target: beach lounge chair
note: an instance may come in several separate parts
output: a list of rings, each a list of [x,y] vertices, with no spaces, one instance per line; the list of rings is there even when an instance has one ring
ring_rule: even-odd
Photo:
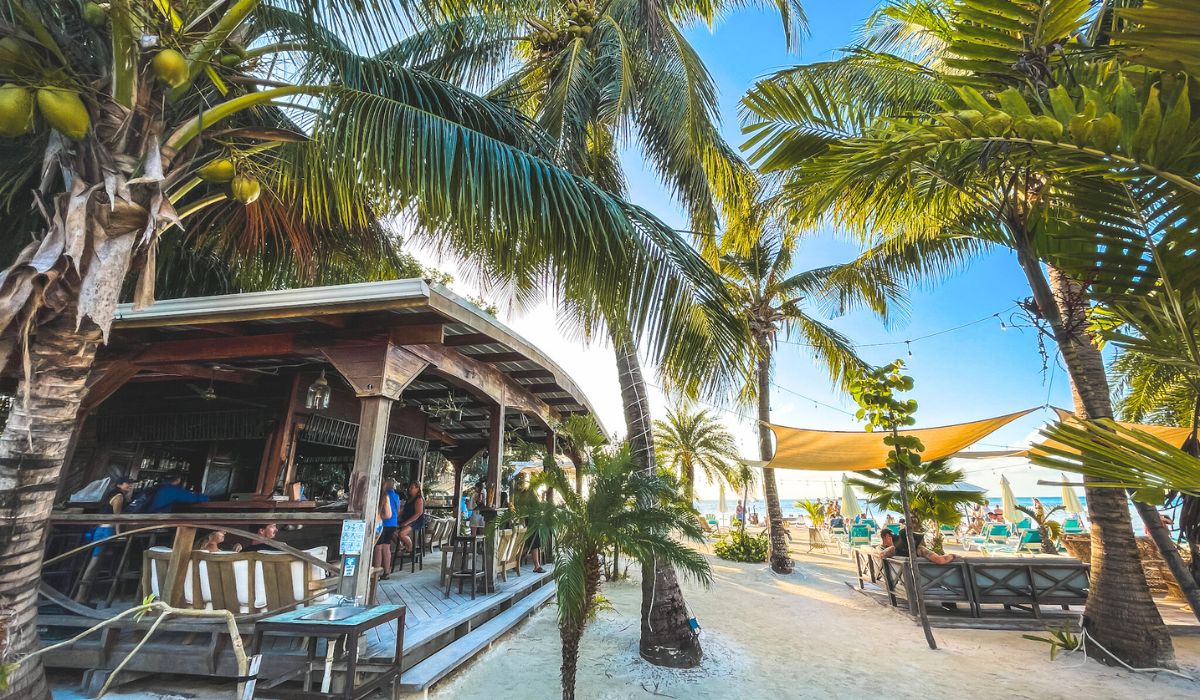
[[[1010,535],[1010,530],[1008,524],[996,523],[992,523],[984,527],[981,535],[963,538],[962,542],[964,549],[971,552],[972,548],[979,551],[984,551],[984,545],[992,545],[1001,546],[1006,544]]]
[[[953,526],[945,524],[939,526],[939,532],[944,542],[953,542],[961,545],[961,543],[957,528]]]
[[[848,543],[851,549],[858,546],[869,546],[871,543],[871,533],[866,525],[860,524],[852,526],[849,534]]]
[[[857,524],[868,527],[869,534],[872,534],[878,531],[878,525],[874,519],[870,518],[864,518]]]
[[[1042,554],[1042,539],[1039,531],[1035,530],[1027,530],[1021,536],[1016,544],[1011,544],[995,545],[984,543],[981,547],[988,555],[1001,553],[1006,554],[1018,554],[1025,553]]]
[[[898,524],[894,523],[886,525],[886,528],[891,531],[894,536],[899,536],[902,527]]]
[[[720,528],[719,520],[716,514],[710,513],[706,513],[704,517],[707,523],[712,529],[715,532],[719,532]]]
[[[806,553],[812,552],[816,548],[824,549],[829,549],[829,544],[824,538],[819,528],[809,526],[807,529],[808,533],[809,548]],[[840,553],[840,545],[839,550]]]
[[[1012,531],[1013,536],[1020,535],[1032,529],[1033,525],[1030,518],[1026,518],[1014,524],[1012,528],[1013,532]]]
[[[1078,534],[1083,534],[1087,532],[1079,518],[1068,518],[1063,522],[1062,529],[1063,534],[1069,535]]]

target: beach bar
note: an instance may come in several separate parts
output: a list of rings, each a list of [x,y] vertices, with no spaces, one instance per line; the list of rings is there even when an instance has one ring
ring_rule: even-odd
[[[391,669],[395,649],[401,649],[401,689],[425,690],[553,596],[551,573],[536,574],[521,564],[521,532],[501,531],[474,540],[461,511],[467,462],[486,454],[486,519],[507,507],[508,493],[500,472],[507,437],[555,448],[554,426],[569,415],[592,412],[587,400],[567,375],[534,346],[473,305],[425,279],[412,279],[328,287],[168,300],[138,311],[123,305],[89,383],[60,485],[46,555],[38,623],[43,645],[66,639],[135,605],[151,594],[175,608],[230,610],[248,641],[258,621],[335,600],[406,608],[381,625],[364,624],[350,667],[363,677]],[[191,620],[163,625],[125,668],[125,672],[239,676],[226,632],[211,621]],[[442,470],[453,482],[453,492],[427,499],[426,524],[414,552],[384,571],[370,565],[383,480],[426,481],[431,470]],[[152,620],[129,618],[46,655],[48,667],[84,670],[84,686],[96,689],[145,633]],[[104,512],[103,499],[79,500],[79,491],[104,479],[128,478],[147,490],[168,474],[180,475],[184,487],[208,498],[164,513]],[[265,636],[258,688],[313,666],[314,640]],[[246,544],[244,551],[197,551],[198,534],[224,531],[226,548]],[[465,590],[456,573],[484,562]],[[340,688],[355,682],[343,663]],[[108,526],[115,532],[97,544],[97,532]],[[467,556],[476,543],[482,556]]]

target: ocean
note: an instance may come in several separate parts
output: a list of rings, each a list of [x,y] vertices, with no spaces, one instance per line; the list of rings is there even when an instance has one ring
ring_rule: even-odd
[[[737,504],[737,498],[726,498],[728,511],[722,515],[717,512],[718,503],[717,499],[700,499],[695,502],[697,510],[703,514],[717,514],[720,523],[727,525]],[[807,517],[805,511],[796,505],[795,499],[785,499],[781,504],[785,518]],[[765,521],[766,513],[765,501],[752,499],[747,509],[749,513],[758,512],[761,521]],[[1063,504],[1061,497],[1054,496],[1037,497],[1047,509]],[[1134,527],[1138,534],[1142,534],[1142,522],[1131,502],[1130,509]],[[1016,504],[1033,508],[1033,497],[1016,497]],[[864,509],[882,519],[886,517],[887,512],[882,512],[863,503]],[[1060,521],[1073,516],[1064,512],[1054,514],[1053,519]],[[989,509],[1000,504],[1000,498],[993,497],[989,499]],[[1086,509],[1086,499],[1080,488],[1079,499]],[[1174,519],[1177,518],[1177,514],[1170,510],[1162,510]],[[893,512],[893,516],[899,519],[901,514]]]

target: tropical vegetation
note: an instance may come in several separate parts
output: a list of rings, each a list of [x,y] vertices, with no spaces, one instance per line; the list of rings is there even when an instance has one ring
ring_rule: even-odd
[[[23,373],[16,404],[0,438],[0,461],[19,465],[6,480],[35,497],[7,500],[0,523],[0,559],[15,563],[0,574],[0,593],[18,620],[30,619],[35,601],[37,573],[53,492],[39,487],[57,477],[89,372],[123,293],[140,306],[153,302],[162,268],[216,268],[241,288],[394,277],[401,263],[385,219],[405,221],[418,236],[509,285],[558,297],[589,325],[606,314],[619,314],[625,335],[657,359],[689,347],[678,319],[706,318],[701,309],[720,308],[724,293],[709,266],[674,230],[563,164],[555,138],[507,105],[477,96],[393,57],[393,49],[430,17],[434,3],[374,0],[346,3],[323,0],[115,0],[105,7],[68,0],[0,2],[0,153],[0,201],[14,235],[4,238],[10,263],[0,282],[0,339]],[[30,663],[9,680],[17,696],[45,696],[42,668]],[[35,644],[34,625],[8,629],[9,653],[22,654]],[[709,317],[704,338],[736,337],[730,325]]]
[[[1053,519],[1054,514],[1065,510],[1065,505],[1057,505],[1047,509],[1041,507],[1033,508],[1017,504],[1017,509],[1027,515],[1036,527],[1041,540],[1041,549],[1044,554],[1052,555],[1059,554],[1055,543],[1059,541],[1062,535],[1062,523]]]
[[[736,528],[729,531],[719,536],[713,545],[713,551],[716,556],[726,560],[747,563],[766,562],[769,551],[769,540],[765,531],[756,535],[748,533],[742,528]]]
[[[781,331],[787,340],[806,346],[835,382],[843,382],[850,372],[863,366],[849,339],[817,318],[812,307],[817,306],[837,314],[864,304],[881,317],[888,318],[889,304],[900,298],[901,290],[890,283],[887,275],[863,274],[854,266],[833,266],[792,273],[796,237],[781,218],[767,215],[769,208],[753,206],[735,219],[722,242],[727,251],[718,261],[735,306],[733,310],[744,319],[746,335],[741,349],[743,380],[740,400],[757,405],[760,459],[768,463],[773,455],[770,394],[778,337]],[[780,574],[790,573],[793,567],[773,468],[762,469],[762,482],[771,542],[771,569]]]
[[[958,526],[962,519],[962,507],[973,505],[987,505],[985,493],[959,490],[953,487],[964,479],[964,472],[951,466],[949,457],[921,462],[908,470],[908,489],[909,509],[917,530],[927,530],[933,533],[930,548],[938,552],[942,550],[940,525]],[[871,504],[882,510],[897,512],[902,511],[902,501],[899,486],[899,474],[893,469],[862,471],[859,476],[849,478],[848,482],[862,490]]]
[[[697,472],[710,484],[729,485],[735,492],[740,484],[734,466],[739,457],[738,450],[732,434],[709,410],[683,405],[669,411],[665,419],[654,421],[654,437],[659,469],[667,469],[679,476],[684,498],[689,502],[695,501],[695,488]]]
[[[1103,305],[1131,326],[1141,311],[1168,303],[1147,293],[1167,284],[1170,268],[1184,269],[1182,237],[1191,235],[1197,192],[1193,121],[1189,88],[1197,66],[1195,44],[1186,37],[1198,9],[1178,0],[1120,0],[1095,4],[1081,0],[903,0],[885,5],[867,26],[862,41],[837,60],[783,71],[758,85],[744,100],[753,162],[785,179],[780,200],[805,221],[828,217],[847,230],[858,232],[869,249],[860,264],[914,280],[935,278],[958,269],[978,251],[997,246],[1012,249],[1032,291],[1028,308],[1058,344],[1085,420],[1112,417],[1108,380],[1087,319],[1094,305]],[[1089,589],[1088,632],[1114,655],[1142,666],[1173,665],[1173,649],[1141,574],[1124,494],[1085,476],[1090,516],[1097,535],[1092,556],[1105,563]],[[1152,506],[1138,502],[1138,510],[1176,577],[1186,586],[1190,577]]]
[[[544,470],[531,481],[533,488],[552,488],[558,495],[558,501],[540,501],[527,516],[528,527],[544,541],[553,541],[555,552],[554,572],[562,653],[561,678],[563,700],[575,698],[575,683],[580,644],[587,626],[603,607],[601,557],[615,547],[644,561],[660,561],[681,571],[694,581],[707,585],[711,578],[710,566],[702,554],[675,539],[679,537],[692,542],[703,542],[696,510],[680,499],[675,484],[655,473],[647,473],[633,460],[628,445],[623,445],[612,454],[597,454],[586,497],[575,492],[562,469],[551,459],[546,459]],[[518,517],[512,513],[496,522],[502,525]]]

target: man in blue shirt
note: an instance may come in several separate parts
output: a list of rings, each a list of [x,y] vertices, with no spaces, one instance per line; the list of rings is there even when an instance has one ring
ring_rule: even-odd
[[[148,509],[148,513],[163,513],[172,512],[175,505],[180,503],[187,504],[209,501],[209,496],[201,493],[195,493],[182,487],[180,474],[168,474],[158,486]]]
[[[383,508],[383,498],[380,503],[381,523],[382,528],[373,551],[373,566],[380,567],[384,570],[381,578],[385,579],[389,578],[392,566],[392,556],[391,545],[398,527],[398,517],[400,513],[400,495],[395,491],[396,480],[388,477],[383,484],[383,493],[387,503],[387,508]]]

